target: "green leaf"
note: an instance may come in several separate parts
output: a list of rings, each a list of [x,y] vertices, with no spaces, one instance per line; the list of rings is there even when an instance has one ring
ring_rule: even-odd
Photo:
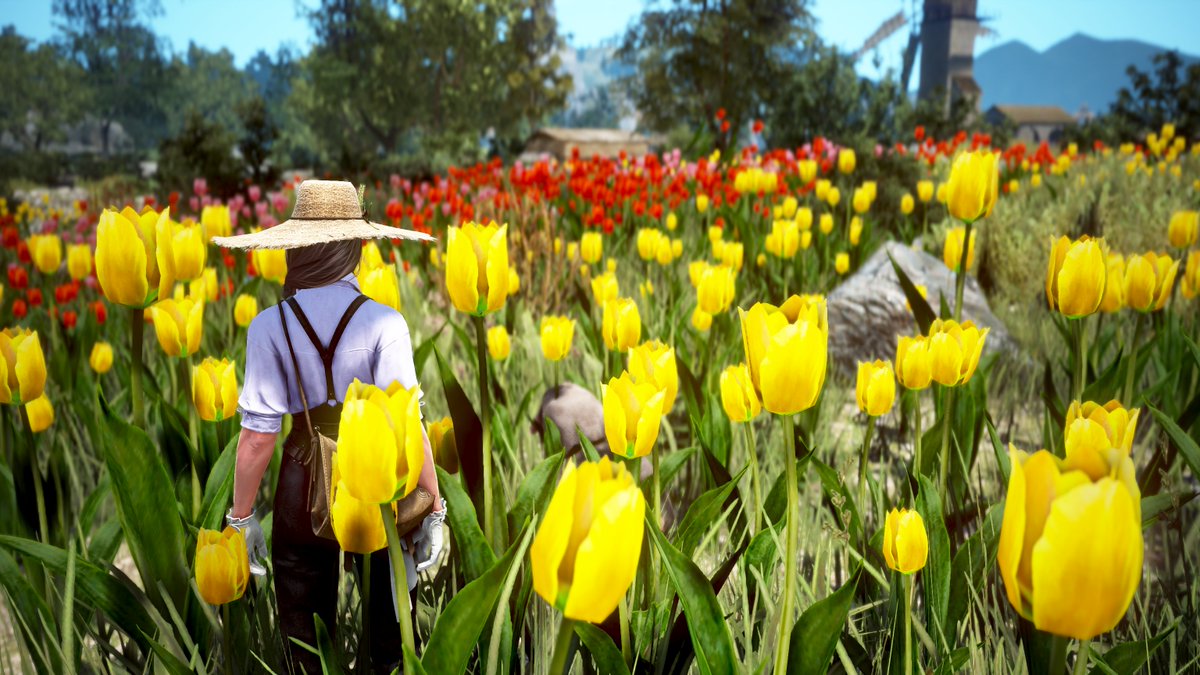
[[[459,590],[445,607],[435,625],[424,653],[422,664],[427,671],[434,673],[465,673],[468,662],[509,575],[523,559],[532,537],[533,528],[527,527],[520,539],[485,573]]]
[[[578,437],[581,449],[588,461],[597,462],[601,459],[598,451],[589,439],[582,433],[578,433]]]
[[[826,673],[835,651],[839,638],[845,627],[856,589],[858,577],[857,576],[827,597],[818,601],[805,610],[796,623],[790,639],[787,671],[789,675],[820,675]]]
[[[319,615],[314,613],[313,617],[315,624],[315,628],[317,643],[317,652],[320,658],[322,669],[324,675],[337,675],[343,672],[337,648],[331,637],[327,628]]]
[[[991,563],[995,560],[999,534],[1003,518],[1003,502],[992,506],[984,517],[981,528],[960,547],[953,560],[951,568],[949,604],[948,602],[946,625],[950,634],[954,635],[958,625],[966,616],[971,598],[980,594],[980,590],[988,577],[987,571]],[[973,595],[970,589],[976,590]]]
[[[98,444],[108,469],[118,516],[131,554],[142,579],[151,579],[162,584],[175,607],[183,607],[188,593],[188,575],[184,552],[184,530],[176,507],[177,503],[170,478],[159,454],[144,431],[119,419],[101,398],[107,431],[105,439]],[[164,606],[157,587],[152,586],[146,593],[160,608]]]
[[[483,470],[482,465],[482,424],[474,408],[451,368],[438,350],[434,348],[435,355],[446,401],[452,418],[457,451],[459,455],[461,472],[468,492],[476,503],[482,503]]]
[[[1161,493],[1144,497],[1141,501],[1142,521],[1143,530],[1148,529],[1165,512],[1179,509],[1197,497],[1200,493],[1191,492],[1184,494]]]
[[[1112,648],[1100,656],[1095,656],[1096,661],[1103,664],[1120,675],[1132,675],[1138,672],[1153,654],[1179,625],[1180,619],[1176,619],[1170,626],[1157,635],[1147,640],[1123,643]],[[1097,673],[1100,668],[1094,668],[1089,672]]]
[[[722,485],[705,492],[695,499],[689,507],[675,534],[674,541],[680,552],[690,557],[706,533],[718,523],[728,498],[745,472],[746,466],[731,480]]]
[[[628,674],[629,671],[623,659],[620,649],[615,646],[609,635],[592,624],[584,622],[575,622],[575,632],[595,663],[599,672],[608,674],[619,675]]]
[[[448,524],[454,543],[453,550],[457,551],[467,579],[472,580],[477,578],[494,565],[496,558],[495,554],[487,542],[477,519],[474,505],[457,478],[445,472],[444,468],[436,467],[438,483],[442,497],[446,499]]]
[[[28,647],[41,644],[46,631],[54,632],[58,630],[56,621],[50,610],[15,560],[7,551],[0,549],[0,585],[4,588],[8,602],[6,608],[10,615],[11,626],[20,628],[20,633]],[[55,650],[46,650],[45,654],[41,650],[30,648],[27,651],[37,672],[58,672],[63,670]]]
[[[693,561],[671,545],[653,521],[652,514],[647,513],[647,530],[653,544],[659,551],[662,563],[680,599],[684,614],[687,618],[689,631],[700,671],[705,674],[737,672],[738,667],[737,654],[730,629],[709,580]]]
[[[689,460],[698,452],[698,448],[694,446],[680,449],[672,453],[668,453],[661,460],[659,469],[661,473],[660,480],[660,487],[665,491],[685,464]]]
[[[922,475],[919,479],[920,489],[916,499],[916,509],[924,521],[928,536],[929,549],[927,563],[923,573],[926,620],[926,626],[940,653],[952,637],[946,629],[950,590],[950,576],[951,566],[949,537],[944,522],[941,505],[936,489],[928,478]]]
[[[563,463],[563,452],[560,451],[544,459],[527,474],[518,489],[513,504],[508,513],[509,530],[515,532],[523,527],[526,520],[543,511],[557,483]]]
[[[1194,477],[1200,481],[1200,445],[1193,439],[1175,421],[1153,406],[1147,406],[1154,418],[1167,434],[1171,442],[1183,456],[1190,468]]]
[[[1011,467],[1008,453],[1002,443],[992,420],[990,414],[985,414],[985,421],[990,440],[998,465],[1001,471],[1003,481],[1007,486],[1011,472]]]
[[[850,535],[852,540],[857,540],[861,527],[861,521],[853,498],[848,490],[839,477],[837,471],[825,464],[815,457],[810,457],[809,462],[817,472],[830,507],[835,511],[835,516],[840,527],[845,528]],[[841,509],[849,513],[850,523],[843,522]],[[834,506],[834,495],[838,496],[837,501],[841,502],[840,508]]]
[[[208,529],[222,529],[224,513],[232,497],[238,441],[239,437],[235,435],[230,440],[213,466],[208,476],[204,490],[198,526]]]
[[[935,314],[925,298],[920,293],[909,277],[888,252],[888,257],[899,280],[902,289],[911,308],[918,327],[922,334],[927,334],[930,326],[936,318]]]

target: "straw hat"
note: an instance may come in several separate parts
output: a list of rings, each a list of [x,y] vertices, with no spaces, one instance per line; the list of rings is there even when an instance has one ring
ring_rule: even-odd
[[[355,239],[398,239],[424,241],[435,241],[434,237],[420,232],[383,225],[369,221],[360,204],[358,192],[352,183],[344,181],[305,180],[296,189],[296,199],[291,218],[273,227],[254,233],[225,237],[214,237],[213,241],[220,247],[236,249],[289,249],[330,242]]]

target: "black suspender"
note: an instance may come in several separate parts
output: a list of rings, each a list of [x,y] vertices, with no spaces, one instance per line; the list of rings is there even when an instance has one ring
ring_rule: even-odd
[[[324,366],[326,382],[326,396],[328,404],[333,405],[337,403],[333,374],[333,365],[336,348],[351,319],[360,306],[368,300],[367,296],[360,294],[349,305],[342,316],[332,336],[328,346],[322,346],[320,340],[308,319],[293,296],[285,301],[292,309],[302,328],[319,354]],[[286,322],[281,304],[280,315],[289,349],[295,356]],[[297,368],[297,384],[300,389],[303,404],[307,409],[307,403],[304,399],[303,383],[299,381],[300,375]]]

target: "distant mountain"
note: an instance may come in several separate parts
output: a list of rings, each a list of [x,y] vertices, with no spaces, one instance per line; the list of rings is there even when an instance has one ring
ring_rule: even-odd
[[[1135,40],[1103,40],[1077,33],[1040,52],[1019,41],[1009,41],[984,52],[975,58],[974,69],[975,77],[981,88],[983,109],[995,104],[1055,105],[1074,115],[1085,104],[1092,113],[1104,113],[1115,100],[1119,89],[1130,84],[1125,70],[1130,64],[1145,72],[1152,69],[1152,56],[1166,49],[1155,45]],[[1184,54],[1183,58],[1186,65],[1200,60],[1195,56]]]

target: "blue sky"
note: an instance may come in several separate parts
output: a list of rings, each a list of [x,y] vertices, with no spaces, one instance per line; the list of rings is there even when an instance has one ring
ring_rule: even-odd
[[[1008,40],[1019,39],[1040,51],[1079,31],[1100,38],[1132,38],[1193,53],[1200,52],[1195,26],[1200,26],[1200,0],[979,0],[980,11],[995,34],[977,41],[977,53]],[[152,24],[180,52],[192,40],[210,49],[229,48],[241,65],[261,48],[271,52],[286,43],[303,50],[311,41],[311,30],[302,10],[317,3],[313,0],[160,0],[164,11]],[[816,0],[811,6],[822,38],[846,50],[854,50],[885,20],[902,9],[909,17],[922,0]],[[557,0],[556,8],[562,32],[570,35],[573,44],[586,46],[622,32],[645,4],[642,0]],[[20,33],[42,40],[55,33],[50,0],[0,0],[0,25],[14,23]],[[873,55],[865,56],[859,70],[869,77],[891,68],[898,68],[899,55],[910,29],[906,26],[878,48],[881,68],[875,68]],[[658,4],[669,4],[670,0],[658,0]]]

